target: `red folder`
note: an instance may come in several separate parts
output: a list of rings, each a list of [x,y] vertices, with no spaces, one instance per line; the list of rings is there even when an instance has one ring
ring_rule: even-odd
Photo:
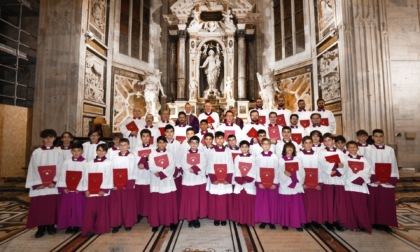
[[[272,126],[268,127],[268,134],[271,140],[272,139],[277,139],[275,140],[279,141],[281,140],[281,136],[279,131],[279,127],[276,125],[277,126]]]
[[[278,116],[277,114],[276,124],[282,126],[286,126],[286,122],[284,114],[279,114]]]
[[[151,149],[142,149],[144,150],[139,150],[138,152],[138,156],[141,157],[148,157],[150,155],[151,151]]]
[[[38,166],[38,171],[40,175],[43,185],[43,186],[47,187],[52,183],[54,178],[56,174],[56,166],[54,165],[49,165],[45,166]]]
[[[248,131],[247,136],[253,138],[257,138],[258,136],[258,131],[253,127]]]
[[[206,146],[204,145],[206,145],[205,141],[205,137],[203,136],[201,140],[202,145]]]
[[[169,163],[168,156],[169,155],[165,154],[163,155],[162,155],[154,157],[154,160],[157,166],[164,168],[164,169],[169,166]]]
[[[76,191],[78,185],[82,177],[82,171],[66,171],[66,185],[68,190],[71,191]]]
[[[174,138],[182,144],[184,140],[185,141],[186,140],[186,136],[177,136]]]
[[[119,189],[123,189],[126,185],[128,181],[128,173],[127,168],[114,168],[113,171],[113,177],[114,187],[116,187]]]
[[[317,187],[318,183],[318,169],[316,168],[304,168],[305,170],[305,180],[304,184],[310,189],[314,189]]]
[[[102,184],[103,178],[103,174],[101,173],[89,173],[88,176],[88,190],[90,194],[99,194],[100,188]]]
[[[266,122],[266,116],[261,115],[260,117],[259,115],[258,122],[260,124],[265,124]]]
[[[239,163],[239,169],[241,173],[242,177],[246,177],[249,171],[252,167],[252,163],[240,162]]]
[[[300,120],[300,122],[301,126],[305,128],[309,127],[310,123],[310,120]]]
[[[241,153],[236,153],[235,152],[231,153],[232,155],[232,159],[234,162],[235,158]]]
[[[130,131],[138,131],[139,129],[134,121],[132,121],[126,125],[126,128]]]
[[[357,174],[360,171],[364,169],[364,163],[362,162],[352,161],[348,161],[348,165],[353,172],[353,173]]]
[[[387,183],[389,179],[391,176],[391,163],[375,163],[375,173],[380,183]]]
[[[273,185],[274,179],[274,168],[260,168],[260,174],[261,182],[265,188],[269,188]]]
[[[195,166],[199,164],[200,162],[200,154],[198,153],[187,153],[187,163],[192,166]]]
[[[302,141],[302,133],[293,133],[290,135],[292,135],[291,137],[293,141],[294,141],[298,144],[300,145]]]
[[[160,127],[157,129],[159,129],[161,136],[165,136],[165,127]]]
[[[329,122],[328,118],[321,118],[320,124],[324,126],[329,126]]]
[[[325,158],[328,163],[333,163],[337,164],[342,162],[341,161],[338,154],[333,154],[335,155],[327,156]]]
[[[228,142],[228,139],[229,135],[235,135],[235,130],[225,130],[224,133],[224,138],[225,142]]]
[[[210,124],[214,123],[216,121],[210,116],[207,117],[207,122]]]
[[[290,173],[294,173],[298,171],[299,169],[299,163],[297,162],[285,162],[285,170]]]
[[[217,175],[217,180],[219,183],[223,183],[226,179],[227,173],[227,164],[214,164],[214,170],[216,177]]]

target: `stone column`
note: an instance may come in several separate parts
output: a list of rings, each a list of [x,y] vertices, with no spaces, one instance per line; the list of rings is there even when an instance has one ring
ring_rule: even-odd
[[[246,64],[245,60],[246,58],[245,36],[245,30],[241,29],[242,30],[238,30],[238,100],[246,100],[246,84],[245,80]]]
[[[186,67],[185,63],[186,59],[185,54],[186,32],[186,30],[180,30],[178,33],[178,47],[177,74],[177,100],[186,100],[185,97],[185,85]]]

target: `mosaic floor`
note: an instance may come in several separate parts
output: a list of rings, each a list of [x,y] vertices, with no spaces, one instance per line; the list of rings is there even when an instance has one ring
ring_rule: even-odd
[[[87,239],[77,234],[73,235],[65,234],[63,229],[53,236],[46,235],[40,239],[34,239],[36,229],[26,230],[25,226],[27,209],[27,205],[14,201],[1,201],[0,206],[0,251],[210,251],[359,251],[420,251],[420,203],[399,204],[398,209],[398,218],[400,227],[391,234],[374,230],[371,235],[366,233],[349,231],[339,232],[330,232],[325,227],[304,229],[304,232],[298,232],[292,229],[284,232],[278,225],[276,230],[266,229],[262,230],[256,227],[239,226],[232,222],[224,227],[215,227],[211,220],[201,220],[201,229],[189,228],[187,222],[180,222],[175,231],[161,227],[156,233],[152,233],[147,221],[143,220],[129,232],[122,230],[116,234],[97,235]]]

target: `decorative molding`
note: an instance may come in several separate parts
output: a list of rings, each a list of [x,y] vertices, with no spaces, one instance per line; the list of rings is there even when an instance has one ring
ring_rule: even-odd
[[[105,87],[106,65],[106,61],[97,56],[92,52],[90,50],[86,50],[86,54],[84,82],[84,100],[96,103],[101,105],[105,104]]]

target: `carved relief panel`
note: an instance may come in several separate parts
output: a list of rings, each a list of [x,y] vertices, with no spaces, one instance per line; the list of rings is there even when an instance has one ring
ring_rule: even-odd
[[[100,41],[105,42],[106,27],[107,17],[107,1],[105,0],[90,0],[89,3],[89,29]]]
[[[91,51],[87,49],[86,54],[84,82],[84,100],[96,104],[101,105],[105,105],[105,91],[106,61],[96,55]]]
[[[341,88],[339,68],[339,59],[338,46],[336,45],[331,48],[318,57],[318,81],[320,93],[320,97],[324,99],[328,103],[340,100],[341,96]]]
[[[330,29],[335,27],[335,0],[316,0],[317,16],[318,29],[319,41],[321,41],[330,33]]]

